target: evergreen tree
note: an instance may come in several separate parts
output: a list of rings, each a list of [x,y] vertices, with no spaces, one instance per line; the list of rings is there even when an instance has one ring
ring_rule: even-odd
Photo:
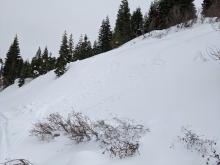
[[[205,17],[209,16],[209,10],[210,8],[213,4],[213,0],[204,0],[202,4],[202,15]]]
[[[146,16],[144,24],[144,30],[145,32],[149,32],[153,30],[157,29],[158,25],[159,11],[158,12],[159,5],[159,1],[155,1],[153,2],[152,2],[147,16]]]
[[[75,50],[75,54],[78,60],[82,60],[90,57],[93,55],[93,50],[91,44],[91,43],[88,38],[86,34],[83,39],[82,36],[81,36],[79,41],[77,45]]]
[[[62,76],[66,71],[66,64],[65,57],[64,57],[61,55],[60,55],[57,60],[56,65],[56,67],[55,71],[54,71],[57,76],[58,77]]]
[[[72,33],[69,38],[68,45],[69,49],[69,53],[68,57],[70,60],[72,62],[77,60],[74,54],[74,45]]]
[[[106,19],[102,21],[102,24],[99,31],[98,42],[99,48],[101,53],[104,52],[108,51],[112,49],[112,33],[110,24],[109,19],[107,16]]]
[[[220,18],[220,1],[218,0],[203,0],[202,7],[202,15],[205,17],[216,17]]]
[[[127,0],[122,0],[117,16],[116,24],[115,26],[113,38],[113,47],[116,47],[121,45],[127,42],[132,39],[131,21],[131,16],[129,7],[128,2]]]
[[[48,64],[48,71],[55,69],[56,63],[56,58],[54,57],[52,57],[52,53],[49,53]]]
[[[42,56],[42,64],[41,62],[42,70],[42,74],[46,74],[50,69],[49,68],[49,53],[47,48],[46,46]]]
[[[75,48],[75,55],[77,59],[77,60],[81,60],[82,58],[81,59],[82,53],[82,48],[83,40],[83,36],[81,35],[77,44]]]
[[[193,0],[161,0],[159,1],[155,1],[151,6],[147,19],[145,23],[145,31],[150,32],[148,31],[156,30],[160,30],[182,23],[187,23],[187,21],[192,20],[196,18],[196,10],[193,2],[195,1]]]
[[[32,75],[31,68],[31,64],[27,61],[26,60],[23,64],[21,71],[20,77],[18,82],[18,86],[20,87],[24,85],[25,81],[26,78],[30,78]]]
[[[36,54],[32,59],[31,63],[32,77],[35,78],[43,74],[42,63],[43,63],[42,61],[42,57],[41,48],[39,47],[36,53]]]
[[[63,37],[62,36],[62,41],[59,52],[59,55],[63,57],[65,62],[67,63],[71,62],[71,58],[73,57],[71,57],[68,43],[68,39],[66,31],[65,30]]]
[[[14,80],[20,76],[21,69],[22,67],[23,61],[20,55],[20,50],[19,46],[18,37],[16,36],[11,46],[10,47],[8,52],[6,56],[5,63],[3,70],[4,83],[4,87],[6,87],[14,83]]]
[[[143,31],[143,16],[140,8],[137,8],[136,11],[134,11],[131,17],[131,26],[133,38],[137,37],[141,35],[142,35]]]
[[[93,46],[93,55],[96,55],[101,53],[100,48],[100,47],[97,41],[94,41]]]
[[[70,55],[70,51],[68,43],[68,39],[66,31],[65,30],[63,37],[62,36],[62,41],[59,52],[59,56],[56,63],[55,74],[59,77],[65,73],[66,71],[66,64],[70,62],[71,62],[71,58],[72,58]]]
[[[0,91],[3,86],[3,69],[4,68],[3,64],[4,66],[3,61],[0,57]]]

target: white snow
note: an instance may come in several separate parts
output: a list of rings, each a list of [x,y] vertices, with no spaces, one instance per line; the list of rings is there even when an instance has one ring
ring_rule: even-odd
[[[211,24],[197,24],[193,28],[181,29],[172,28],[167,30],[153,32],[144,39],[140,37],[131,41],[118,49],[81,61],[71,63],[67,72],[61,77],[57,79],[53,71],[30,82],[21,88],[16,85],[12,85],[0,93],[0,163],[7,159],[24,158],[37,165],[66,165],[75,164],[86,165],[90,164],[95,165],[130,165],[143,164],[160,165],[198,165],[205,164],[204,160],[197,154],[188,151],[180,145],[171,146],[176,143],[177,136],[181,134],[181,126],[189,127],[205,137],[217,139],[219,152],[220,150],[220,132],[219,128],[220,122],[220,62],[212,59],[208,54],[209,50],[220,47],[220,32],[215,30]],[[94,119],[103,119],[115,116],[130,118],[150,128],[151,132],[147,133],[141,141],[140,155],[125,160],[112,159],[107,155],[102,155],[98,146],[92,143],[76,145],[67,138],[59,137],[50,142],[42,142],[28,135],[33,123],[42,119],[52,112],[59,112],[64,115],[73,110],[82,112]]]

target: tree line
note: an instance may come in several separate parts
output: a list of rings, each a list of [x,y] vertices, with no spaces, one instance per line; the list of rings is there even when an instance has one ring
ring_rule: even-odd
[[[9,48],[4,61],[0,58],[0,86],[6,87],[14,83],[15,79],[19,79],[19,88],[25,83],[25,78],[35,78],[48,72],[53,69],[58,78],[67,71],[66,65],[71,62],[82,60],[107,51],[114,49],[131,40],[148,32],[155,30],[162,30],[181,23],[187,24],[188,21],[197,18],[196,11],[194,4],[194,0],[156,0],[151,3],[148,13],[144,16],[140,8],[137,8],[132,14],[130,11],[129,5],[127,0],[122,0],[118,12],[114,29],[112,30],[109,19],[109,17],[107,17],[103,20],[99,30],[98,39],[92,44],[87,35],[82,35],[75,47],[72,34],[68,35],[66,31],[63,34],[58,58],[53,57],[46,47],[43,51],[39,47],[35,55],[30,61],[21,59],[18,37],[16,35],[13,42]],[[202,4],[202,15],[205,17],[220,17],[220,0],[204,0]]]

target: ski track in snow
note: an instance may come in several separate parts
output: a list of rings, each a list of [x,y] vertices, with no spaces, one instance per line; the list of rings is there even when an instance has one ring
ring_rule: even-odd
[[[7,135],[7,130],[8,120],[6,116],[1,113],[0,114],[0,162],[5,160],[7,155],[8,142],[7,138],[8,140]]]

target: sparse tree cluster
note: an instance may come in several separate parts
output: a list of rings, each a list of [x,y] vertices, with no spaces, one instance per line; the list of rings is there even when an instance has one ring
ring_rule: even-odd
[[[41,53],[41,49],[39,48],[36,54],[32,59],[30,63],[28,60],[24,61],[21,56],[20,54],[20,50],[18,38],[16,35],[13,42],[8,51],[5,61],[1,60],[0,76],[1,80],[1,85],[4,88],[14,83],[17,78],[19,87],[23,86],[24,83],[26,78],[35,78],[41,75],[45,74],[49,71],[55,68],[55,64],[56,60],[54,56],[53,58],[50,52],[49,54],[47,47],[45,49],[43,53]]]
[[[122,0],[118,12],[114,30],[112,30],[109,19],[109,17],[107,17],[103,20],[99,30],[98,38],[92,45],[87,35],[82,35],[75,47],[74,44],[72,35],[68,36],[66,32],[63,35],[58,58],[52,57],[52,54],[48,52],[47,46],[42,53],[40,47],[31,61],[25,61],[21,58],[18,37],[16,36],[13,43],[10,47],[5,60],[0,71],[1,81],[4,87],[6,87],[14,83],[15,80],[19,78],[19,86],[22,86],[25,82],[25,78],[35,78],[46,73],[51,70],[54,70],[58,78],[67,71],[67,64],[78,60],[82,60],[113,49],[120,46],[128,41],[145,33],[155,30],[159,30],[171,27],[171,26],[183,23],[186,26],[190,26],[189,21],[196,19],[196,10],[194,4],[194,0],[156,0],[152,3],[148,12],[144,18],[140,8],[138,8],[131,14],[128,1],[126,0]],[[203,7],[202,13],[204,17],[220,17],[220,0],[204,0],[202,7]]]
[[[115,125],[105,122],[104,120],[100,121],[92,121],[86,116],[81,113],[73,112],[68,115],[67,119],[63,117],[57,113],[49,115],[49,116],[45,121],[36,123],[31,131],[30,130],[31,135],[38,137],[42,140],[47,140],[63,135],[67,136],[77,144],[84,142],[94,141],[99,142],[100,146],[103,150],[103,154],[107,152],[113,157],[124,158],[134,156],[138,151],[140,143],[139,142],[140,138],[144,135],[146,131],[150,131],[147,129],[145,129],[143,125],[138,125],[134,124],[130,121],[123,120],[116,118],[113,119]]]
[[[158,0],[160,1],[155,0],[151,5],[147,16],[145,20],[144,27],[145,32],[149,32],[153,30],[162,30],[181,23],[186,23],[190,20],[192,20],[196,18],[196,10],[194,4],[194,0]]]

